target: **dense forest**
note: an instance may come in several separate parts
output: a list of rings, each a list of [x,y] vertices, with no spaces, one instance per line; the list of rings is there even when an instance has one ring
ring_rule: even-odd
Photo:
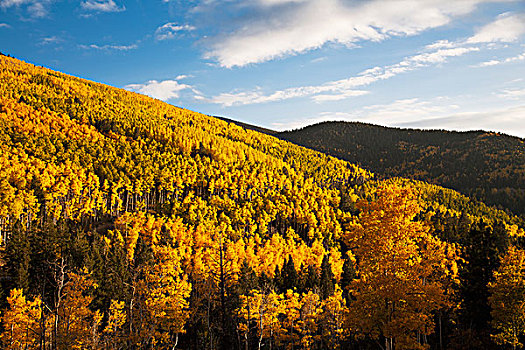
[[[423,182],[398,178],[381,180],[357,165],[215,118],[178,108],[148,97],[59,73],[0,55],[0,293],[0,343],[3,349],[484,349],[522,346],[525,330],[525,277],[524,226],[521,219],[445,188]]]
[[[463,132],[454,132],[442,130],[422,130],[391,128],[356,122],[325,122],[292,131],[279,133],[278,137],[337,157],[360,165],[383,178],[402,177],[420,180],[454,189],[468,196],[479,199],[489,205],[495,205],[502,209],[507,209],[518,215],[525,215],[525,143],[523,139],[502,134],[481,131]]]

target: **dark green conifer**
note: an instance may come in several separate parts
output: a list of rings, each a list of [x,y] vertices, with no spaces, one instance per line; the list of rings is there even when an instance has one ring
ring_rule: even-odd
[[[322,262],[321,266],[320,289],[322,298],[325,299],[330,296],[333,295],[335,290],[334,277],[329,260],[328,255],[325,255]]]

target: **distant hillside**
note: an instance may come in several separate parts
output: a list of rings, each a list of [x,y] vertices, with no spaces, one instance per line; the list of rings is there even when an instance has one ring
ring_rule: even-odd
[[[525,214],[525,144],[523,139],[506,135],[481,131],[463,132],[455,132],[439,130],[426,131],[420,130],[391,128],[355,122],[324,122],[297,130],[279,133],[278,137],[358,164],[382,177],[405,177],[437,184],[457,190],[469,196],[477,198],[490,205],[496,205],[501,208],[506,208],[518,214]]]

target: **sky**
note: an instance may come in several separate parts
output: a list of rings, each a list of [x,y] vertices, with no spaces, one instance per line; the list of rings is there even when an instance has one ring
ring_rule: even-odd
[[[434,129],[495,131],[525,138],[525,0],[146,0],[0,0],[0,51],[25,61],[84,78],[148,95],[172,104],[210,115],[221,116],[276,130],[288,130],[328,120],[358,121],[394,127]]]

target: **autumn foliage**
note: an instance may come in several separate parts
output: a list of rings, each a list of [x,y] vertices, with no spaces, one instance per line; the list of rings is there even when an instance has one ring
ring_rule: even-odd
[[[435,188],[422,189],[401,179],[375,182],[372,174],[350,163],[203,115],[162,103],[157,100],[0,56],[0,232],[2,243],[1,345],[7,349],[336,349],[364,347],[391,349],[425,349],[454,342],[450,324],[467,325],[473,308],[461,308],[475,299],[460,287],[486,280],[476,270],[486,262],[464,264],[487,234],[498,238],[490,255],[489,279],[510,241],[519,244],[523,228],[489,217],[479,217],[432,200]],[[498,311],[498,288],[505,283],[505,272],[497,272],[490,287],[491,305]],[[501,320],[494,310],[494,326],[505,334],[508,320]],[[488,306],[488,282],[483,284]]]

